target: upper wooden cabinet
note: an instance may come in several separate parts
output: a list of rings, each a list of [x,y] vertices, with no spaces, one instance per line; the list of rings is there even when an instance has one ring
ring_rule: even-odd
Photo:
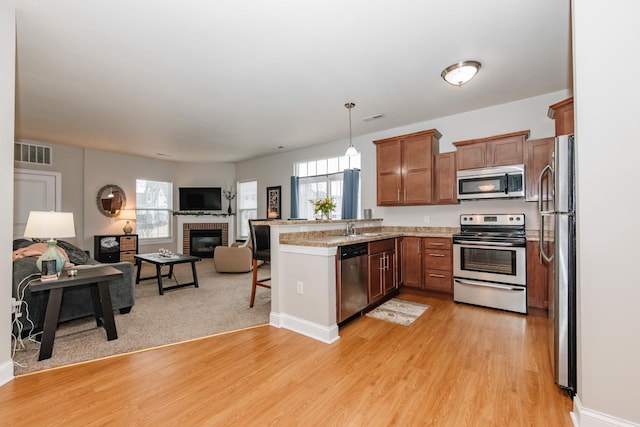
[[[538,179],[544,167],[551,164],[551,158],[554,147],[555,139],[554,137],[527,141],[524,145],[525,182],[526,196],[526,201],[538,201],[540,192]],[[547,188],[551,183],[548,182],[549,174],[546,174],[542,183],[543,188]],[[551,193],[546,190],[545,194]]]
[[[430,130],[374,141],[376,148],[377,170],[377,202],[378,206],[409,205],[421,205],[433,203],[433,170],[434,160],[433,155],[439,152],[439,140],[442,135],[435,129]]]
[[[457,197],[456,164],[456,152],[449,152],[435,155],[434,172],[435,188],[434,201],[435,204],[454,204],[458,203]]]
[[[556,136],[570,134],[574,133],[574,113],[573,96],[550,106],[548,110],[548,117],[555,120],[555,128]]]
[[[523,143],[528,138],[530,131],[526,130],[517,132],[478,139],[454,142],[453,143],[457,150],[456,155],[457,170],[472,169],[496,166],[502,166],[519,164],[523,164]]]

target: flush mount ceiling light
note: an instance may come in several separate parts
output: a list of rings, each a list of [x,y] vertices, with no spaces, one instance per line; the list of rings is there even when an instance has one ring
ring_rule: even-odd
[[[481,63],[477,61],[462,61],[451,65],[444,69],[441,74],[442,78],[450,84],[459,87],[466,83],[473,78],[481,67]]]
[[[352,128],[351,109],[355,107],[355,103],[351,102],[349,102],[344,104],[345,108],[349,109],[349,146],[345,153],[345,156],[355,156],[359,153],[358,152],[355,148],[352,143]]]

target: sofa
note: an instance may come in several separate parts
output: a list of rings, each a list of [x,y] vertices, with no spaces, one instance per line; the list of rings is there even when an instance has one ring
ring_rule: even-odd
[[[48,292],[39,292],[31,293],[28,284],[33,279],[39,277],[39,271],[36,265],[36,257],[26,257],[17,259],[13,263],[13,273],[12,296],[22,303],[18,320],[23,326],[21,333],[23,337],[40,332],[43,326],[45,310],[48,299]],[[134,264],[127,262],[108,264],[123,272],[123,278],[110,282],[110,292],[113,308],[123,314],[129,313],[135,302]],[[62,322],[95,315],[89,285],[65,288],[62,299],[59,321]],[[77,265],[91,265],[100,263],[93,259],[84,251],[65,241],[58,241],[58,246],[65,250],[71,263]],[[13,251],[32,245],[34,241],[23,239],[16,239],[13,243]],[[13,327],[14,334],[19,333],[18,323],[14,322]]]

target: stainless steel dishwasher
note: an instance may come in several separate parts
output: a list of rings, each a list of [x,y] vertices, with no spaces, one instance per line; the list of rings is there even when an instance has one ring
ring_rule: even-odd
[[[338,306],[337,311],[338,319],[338,323],[343,322],[362,311],[368,305],[368,243],[359,243],[354,245],[342,246],[338,248],[339,267],[337,292]]]

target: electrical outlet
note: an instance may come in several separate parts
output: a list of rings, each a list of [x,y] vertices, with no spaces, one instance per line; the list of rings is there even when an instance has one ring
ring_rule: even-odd
[[[21,304],[16,300],[17,299],[12,297],[11,306],[11,312],[13,313],[17,313]]]
[[[297,281],[297,293],[301,295],[303,294],[303,282],[299,281]]]
[[[423,218],[424,225],[425,224],[429,224],[430,222],[430,217],[427,215],[426,214]]]

